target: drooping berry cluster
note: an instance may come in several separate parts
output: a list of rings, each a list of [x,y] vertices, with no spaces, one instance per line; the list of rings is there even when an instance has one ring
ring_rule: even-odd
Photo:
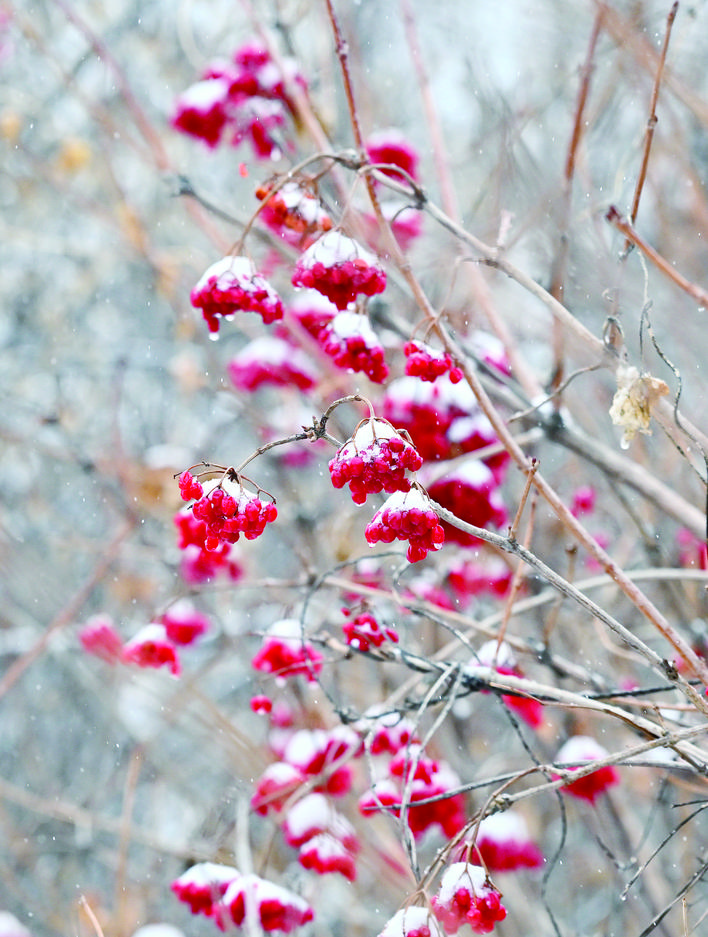
[[[431,505],[429,498],[419,488],[412,488],[409,492],[392,494],[374,516],[365,531],[365,536],[370,546],[374,546],[377,542],[391,543],[395,540],[407,540],[409,544],[407,554],[408,562],[416,562],[425,558],[429,551],[438,551],[446,538],[438,517]]]
[[[342,311],[361,294],[370,296],[383,292],[386,285],[386,273],[376,257],[356,242],[338,231],[328,231],[313,244],[298,258],[292,278],[293,285],[298,287],[314,288],[331,300]]]
[[[254,874],[247,874],[239,877],[232,881],[221,899],[220,908],[215,909],[215,920],[220,929],[226,931],[231,929],[231,925],[241,927],[246,920],[256,920],[264,932],[279,931],[287,934],[314,919],[313,909],[303,899],[284,888]]]
[[[216,147],[227,132],[233,146],[246,139],[250,140],[255,156],[261,159],[277,159],[281,154],[283,141],[276,138],[275,131],[282,137],[287,115],[295,113],[295,107],[287,88],[288,82],[295,83],[304,91],[307,86],[293,59],[283,59],[283,72],[276,66],[267,50],[257,45],[249,43],[235,51],[232,61],[212,62],[203,73],[200,80],[185,90],[176,100],[172,120],[173,126],[182,132],[202,140],[210,147]]]
[[[469,460],[428,485],[428,490],[431,498],[453,513],[458,518],[477,527],[490,527],[501,528],[507,521],[507,512],[498,490],[498,482],[493,473],[483,462]],[[445,537],[466,547],[479,542],[473,535],[462,531],[453,525],[443,522]]]
[[[380,625],[374,616],[368,612],[362,612],[344,623],[342,627],[346,642],[351,647],[362,652],[368,652],[371,647],[380,647],[387,641],[398,643],[399,637],[395,629]],[[351,615],[351,611],[344,609],[343,614],[348,617]]]
[[[456,366],[454,360],[448,352],[440,352],[419,341],[409,341],[404,346],[404,353],[406,357],[405,373],[410,376],[419,377],[422,381],[432,382],[447,372],[452,384],[457,384],[463,379],[463,373],[460,368]]]
[[[408,174],[412,179],[416,180],[419,155],[401,132],[393,127],[373,132],[367,139],[365,145],[368,156],[372,163],[379,164],[386,166],[398,167]],[[401,179],[401,174],[396,172],[395,169],[382,168],[381,172],[394,178]]]
[[[208,551],[217,551],[225,544],[232,544],[237,542],[242,533],[248,541],[255,539],[262,534],[267,523],[274,521],[277,516],[277,510],[273,502],[262,502],[258,497],[248,494],[236,476],[224,478],[221,482],[212,482],[206,491],[202,485],[203,494],[192,506],[193,517],[205,524],[203,548]],[[182,484],[187,491],[190,482],[186,478]]]
[[[271,194],[273,187],[272,183],[265,183],[256,189],[256,197],[265,203],[258,215],[264,223],[286,240],[301,248],[310,246],[312,237],[332,229],[332,221],[316,196],[302,188],[300,184],[293,181],[285,184],[276,192]]]
[[[317,376],[307,356],[299,349],[292,346],[283,339],[270,336],[263,336],[252,341],[235,356],[227,365],[227,372],[232,382],[237,389],[253,392],[263,385],[280,386],[294,386],[303,391],[311,389],[317,383]]]
[[[300,675],[305,677],[310,681],[314,681],[322,668],[322,655],[308,642],[304,640],[300,622],[296,619],[283,619],[272,624],[264,636],[261,647],[252,660],[252,667],[262,673],[271,674],[281,681]]]
[[[215,579],[220,574],[232,581],[238,581],[244,573],[235,553],[233,544],[224,543],[216,550],[207,549],[206,544],[208,533],[206,524],[194,516],[191,509],[186,508],[175,515],[174,520],[178,533],[178,546],[182,554],[180,572],[185,581],[193,585]]]
[[[438,894],[432,898],[431,905],[434,913],[447,933],[452,935],[456,934],[461,926],[468,924],[475,934],[485,934],[492,931],[496,923],[504,919],[507,912],[501,902],[501,893],[490,884],[482,868],[461,862],[452,864],[444,873]]]
[[[218,261],[206,270],[191,292],[190,297],[193,306],[200,309],[211,334],[215,336],[218,332],[221,318],[228,320],[234,317],[236,312],[258,312],[266,324],[283,318],[283,306],[279,296],[263,276],[258,273],[250,260],[242,256],[227,256]]]
[[[460,779],[448,764],[428,757],[419,744],[410,744],[393,756],[387,767],[387,775],[376,782],[372,789],[360,798],[359,809],[365,816],[385,808],[397,817],[405,816],[406,822],[415,838],[419,840],[430,828],[439,828],[446,837],[453,837],[466,823],[464,797],[460,794],[444,797],[460,784]]]
[[[329,355],[340,368],[366,374],[374,383],[382,383],[388,375],[388,367],[385,361],[384,350],[365,316],[346,311],[338,313],[319,333],[318,338],[325,353]]]
[[[494,814],[483,819],[479,825],[474,847],[470,848],[468,843],[463,843],[463,851],[474,865],[484,865],[490,873],[513,871],[524,868],[540,868],[544,862],[543,854],[531,838],[524,818],[515,810],[508,810],[503,813]]]
[[[361,423],[354,434],[339,450],[329,464],[331,479],[335,488],[340,489],[348,483],[355,503],[364,504],[368,493],[407,491],[412,485],[406,475],[407,470],[415,472],[421,467],[423,461],[416,449],[399,434],[386,420],[370,419]]]
[[[469,667],[473,671],[478,666],[491,668],[499,674],[520,677],[524,676],[523,671],[519,666],[512,648],[507,642],[503,641],[499,644],[495,639],[487,642],[478,650]],[[509,708],[515,712],[531,727],[537,729],[543,724],[544,718],[543,705],[536,699],[529,696],[502,694],[502,700]]]
[[[561,790],[572,796],[592,804],[611,787],[619,783],[620,779],[619,773],[616,767],[612,765],[604,765],[591,773],[565,784]],[[567,764],[574,768],[579,768],[592,762],[604,759],[609,755],[608,751],[591,737],[579,735],[571,738],[561,747],[556,756],[555,760],[559,765]]]

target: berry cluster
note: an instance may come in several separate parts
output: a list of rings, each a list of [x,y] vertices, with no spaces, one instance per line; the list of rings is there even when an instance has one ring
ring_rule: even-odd
[[[437,351],[424,343],[417,341],[408,341],[404,347],[404,353],[406,357],[405,373],[410,376],[419,377],[422,381],[432,382],[447,372],[452,384],[457,384],[463,379],[463,373],[460,368],[456,366],[452,357],[449,353]]]
[[[179,878],[172,882],[171,889],[179,900],[189,905],[192,914],[202,914],[208,917],[214,916],[215,908],[231,883],[241,874],[235,867],[216,863],[202,862],[188,868]]]
[[[469,844],[464,843],[464,852],[469,853],[469,861],[476,865],[484,865],[490,873],[513,871],[523,868],[539,868],[544,864],[544,858],[542,852],[530,838],[526,824],[522,816],[513,809],[505,812],[494,814],[483,819],[478,828],[476,840],[473,848],[469,849]]]
[[[477,461],[468,461],[428,485],[428,490],[431,498],[453,513],[460,519],[478,527],[502,527],[507,521],[507,513],[498,490],[498,483],[493,473],[484,463]],[[446,539],[456,542],[464,546],[473,545],[479,541],[471,534],[462,531],[452,525],[443,522]]]
[[[518,665],[512,649],[508,643],[503,641],[499,644],[496,640],[490,640],[479,649],[470,667],[472,671],[478,666],[493,668],[498,674],[520,677],[524,676],[523,672]],[[502,694],[502,701],[530,726],[536,730],[542,725],[544,720],[543,706],[537,699],[518,695]]]
[[[294,386],[303,391],[311,389],[317,383],[317,376],[313,369],[309,360],[301,350],[294,348],[284,339],[268,336],[263,336],[252,341],[235,356],[227,365],[227,372],[236,389],[253,392],[263,385],[280,386]]]
[[[619,773],[613,765],[605,765],[591,773],[565,784],[562,790],[570,795],[594,804],[597,798],[603,794],[611,787],[619,783]],[[589,763],[606,758],[609,752],[591,737],[585,736],[574,736],[567,741],[558,752],[554,761],[559,764],[567,764],[575,768],[579,768]]]
[[[232,581],[237,581],[242,577],[243,571],[235,555],[235,548],[226,542],[215,550],[206,549],[206,541],[208,532],[206,524],[195,517],[190,509],[185,508],[175,514],[174,521],[178,531],[178,546],[182,553],[180,572],[185,581],[193,585],[215,579],[220,573]]]
[[[308,642],[303,639],[300,622],[295,619],[283,619],[272,624],[263,639],[261,647],[252,660],[252,667],[259,672],[273,675],[280,681],[300,675],[305,677],[310,681],[314,681],[322,668],[322,655]]]
[[[221,900],[221,907],[215,910],[215,920],[220,929],[226,931],[231,929],[231,924],[241,928],[245,921],[253,919],[259,923],[263,931],[279,931],[287,934],[314,919],[313,909],[302,899],[284,888],[253,874],[240,876],[231,882]]]
[[[312,244],[298,259],[292,278],[293,285],[298,287],[314,288],[331,300],[342,311],[361,294],[370,296],[383,292],[386,285],[386,273],[376,257],[353,240],[338,231],[329,231]]]
[[[372,133],[366,140],[365,147],[370,161],[375,164],[382,164],[387,167],[398,167],[408,174],[413,180],[417,179],[417,170],[419,158],[418,154],[400,131],[394,128],[389,128]],[[401,176],[395,169],[383,168],[380,171],[387,175],[400,180]]]
[[[475,934],[485,934],[492,931],[496,923],[506,918],[506,910],[501,903],[501,894],[490,884],[481,868],[461,862],[452,864],[444,873],[438,894],[432,898],[431,905],[434,913],[447,933],[452,935],[456,934],[461,926],[468,924]]]
[[[366,317],[353,312],[338,312],[319,333],[318,338],[325,353],[329,355],[340,368],[365,373],[374,383],[382,383],[388,375],[388,367],[385,361],[384,350]]]
[[[393,629],[380,625],[371,613],[364,612],[345,622],[342,626],[347,645],[363,652],[368,652],[372,646],[377,648],[381,646],[387,641],[397,643],[399,639],[397,632]],[[347,610],[342,610],[345,616],[352,614]]]
[[[293,81],[305,90],[305,82],[292,59],[284,59],[283,64],[285,74],[275,65],[266,49],[254,44],[248,44],[235,51],[232,61],[211,62],[199,80],[176,99],[172,120],[173,126],[182,132],[202,140],[210,147],[216,147],[226,132],[230,130],[230,141],[234,146],[249,138],[257,159],[278,158],[281,154],[281,146],[272,131],[284,128],[288,114],[294,114],[295,107],[285,85]]]
[[[209,267],[204,273],[191,292],[190,297],[193,306],[200,309],[212,336],[217,336],[221,317],[229,321],[238,311],[259,313],[266,325],[283,317],[283,306],[279,296],[262,275],[257,273],[251,261],[243,256],[226,256]]]
[[[337,307],[324,296],[316,290],[302,290],[289,305],[289,311],[309,335],[318,340],[321,332],[333,319],[338,312]]]
[[[262,534],[267,523],[274,521],[277,516],[277,510],[273,502],[262,502],[258,497],[250,496],[236,479],[226,479],[213,485],[192,506],[193,517],[205,524],[202,544],[205,550],[210,552],[219,550],[224,544],[232,544],[238,541],[241,533],[249,540],[254,540]]]
[[[365,530],[365,536],[370,546],[374,546],[377,542],[391,543],[395,540],[407,540],[409,544],[407,555],[408,562],[416,562],[425,558],[428,552],[439,550],[445,539],[445,534],[437,515],[431,506],[430,499],[419,488],[413,488],[407,493],[396,492],[389,497],[382,507],[378,510]]]
[[[175,644],[168,638],[165,626],[160,623],[153,622],[140,629],[131,640],[126,643],[123,648],[123,661],[127,663],[133,663],[143,668],[156,668],[167,667],[174,677],[178,677],[181,672],[181,665]]]
[[[423,461],[416,449],[401,436],[386,420],[372,419],[362,422],[353,435],[338,451],[329,464],[331,479],[335,488],[340,489],[348,483],[355,503],[362,504],[366,501],[367,494],[372,493],[406,491],[410,490],[411,484],[405,470],[416,471],[421,467]]]
[[[292,240],[294,246],[307,247],[306,239],[330,230],[333,222],[316,196],[305,190],[295,181],[284,184],[277,192],[271,194],[274,185],[267,183],[259,186],[256,190],[256,197],[264,203],[260,213],[260,220],[286,240]],[[288,232],[297,236],[289,239]]]
[[[395,755],[388,764],[388,776],[377,781],[372,789],[359,800],[359,808],[362,814],[367,815],[385,808],[397,817],[401,817],[404,810],[406,822],[415,838],[419,839],[431,828],[439,828],[445,836],[452,838],[466,823],[464,797],[460,794],[444,797],[460,784],[460,778],[447,764],[427,757],[419,744],[410,744]]]

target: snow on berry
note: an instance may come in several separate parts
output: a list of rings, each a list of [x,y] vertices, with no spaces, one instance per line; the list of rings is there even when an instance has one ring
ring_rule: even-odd
[[[373,547],[378,542],[391,543],[395,540],[407,540],[409,544],[407,552],[408,562],[416,562],[425,558],[429,551],[436,551],[440,549],[445,539],[445,533],[427,495],[418,488],[412,488],[407,492],[394,492],[377,512],[365,530],[366,541]]]
[[[275,133],[285,127],[286,121],[286,111],[282,102],[254,95],[243,102],[233,110],[231,123],[233,128],[231,142],[235,146],[246,140],[250,142],[256,158],[276,160],[282,157],[281,133]]]
[[[388,166],[398,167],[403,170],[413,179],[417,179],[418,154],[402,133],[394,128],[387,128],[372,133],[365,142],[365,147],[370,160],[373,164],[384,164]],[[381,168],[381,172],[400,181],[402,177],[395,169]]]
[[[271,699],[267,696],[260,694],[252,697],[250,701],[250,707],[253,712],[259,715],[270,715],[273,709],[273,704]]]
[[[258,922],[264,931],[281,931],[286,934],[314,919],[314,913],[311,907],[301,898],[284,888],[253,874],[248,874],[235,879],[228,888],[215,911],[215,917],[220,929],[227,930],[230,922],[238,927],[251,920]]]
[[[123,651],[123,643],[113,624],[112,619],[107,615],[102,614],[90,617],[79,632],[79,639],[84,650],[88,653],[99,658],[112,665],[122,660]]]
[[[176,678],[181,672],[181,666],[175,645],[169,639],[164,625],[155,622],[147,625],[140,629],[133,638],[123,646],[123,660],[128,663],[133,663],[143,668],[157,668],[167,667]]]
[[[421,741],[415,725],[411,720],[402,718],[396,713],[389,713],[375,717],[377,725],[372,732],[370,750],[372,756],[383,754],[395,755],[408,746]]]
[[[405,474],[406,470],[417,471],[421,466],[423,460],[413,446],[408,442],[384,419],[364,420],[352,436],[338,451],[329,464],[332,483],[337,490],[348,483],[355,503],[364,504],[368,493],[408,491],[412,485]]]
[[[317,835],[328,834],[337,840],[351,853],[357,853],[360,847],[354,828],[347,818],[334,808],[327,797],[323,793],[315,792],[305,796],[287,811],[283,824],[283,833],[286,843],[297,849]]]
[[[437,922],[426,907],[411,906],[400,910],[386,923],[378,937],[445,937]]]
[[[619,783],[620,778],[617,768],[612,765],[606,765],[587,775],[567,783],[562,787],[563,791],[575,797],[586,801],[592,804],[611,787]],[[579,768],[591,762],[604,759],[609,755],[608,751],[591,737],[579,735],[571,738],[561,747],[554,760],[558,765],[568,765],[572,768]]]
[[[490,873],[517,870],[521,868],[540,868],[544,862],[543,853],[531,839],[525,821],[519,813],[513,810],[508,810],[503,813],[494,814],[485,818],[480,823],[474,848],[469,852],[469,861],[476,865],[484,865]]]
[[[240,876],[239,871],[234,867],[226,865],[206,862],[193,865],[171,884],[171,889],[180,900],[189,905],[192,914],[203,914],[207,916],[212,916],[214,912],[214,906],[224,894],[230,884]]]
[[[472,931],[477,934],[485,934],[492,931],[496,923],[503,920],[507,913],[501,902],[501,894],[491,885],[482,869],[459,861],[450,866],[443,875],[438,893],[431,901],[433,911],[447,933],[453,935],[465,924],[469,925]]]
[[[286,762],[274,762],[266,768],[255,786],[255,791],[251,799],[251,808],[257,813],[264,816],[271,812],[280,812],[293,793],[305,780],[305,774],[294,766]]]
[[[175,129],[202,140],[211,148],[217,147],[229,118],[229,99],[230,81],[225,77],[213,77],[195,83],[185,90],[176,100],[171,123]]]
[[[205,487],[203,496],[193,504],[191,509],[195,518],[205,524],[204,539],[200,545],[207,551],[217,551],[225,544],[232,544],[238,541],[242,533],[250,541],[262,535],[266,524],[275,521],[278,511],[272,502],[263,502],[257,497],[249,494],[234,476],[225,478],[218,482],[212,482]]]
[[[389,372],[385,360],[383,347],[365,316],[349,311],[338,312],[319,333],[318,338],[325,353],[333,358],[338,367],[356,372],[365,373],[374,383],[383,383]]]
[[[508,592],[511,584],[512,572],[509,566],[499,557],[490,555],[485,552],[473,559],[465,560],[455,560],[448,570],[448,583],[455,593],[458,599],[463,600],[486,593],[496,597],[504,597]]]
[[[397,643],[399,639],[397,632],[393,629],[380,625],[372,615],[366,611],[346,621],[342,626],[347,645],[363,652],[368,652],[372,646],[378,648],[387,641]],[[345,610],[344,615],[351,614]]]
[[[210,622],[207,616],[195,609],[191,602],[186,599],[179,599],[160,617],[160,622],[164,625],[168,639],[177,645],[189,645],[208,631],[210,627]]]
[[[437,502],[461,520],[481,528],[494,527],[502,527],[507,521],[507,512],[498,490],[498,484],[491,470],[483,462],[471,460],[456,467],[428,485],[428,491],[431,499]],[[446,539],[469,547],[479,542],[472,534],[461,531],[453,525],[443,521],[443,528]]]
[[[409,341],[404,346],[404,353],[406,357],[405,373],[410,376],[419,377],[424,381],[432,382],[447,372],[451,383],[456,384],[462,380],[463,374],[460,368],[456,366],[453,358],[449,353],[436,350],[420,341]]]
[[[238,311],[259,313],[266,325],[283,318],[283,305],[278,295],[262,275],[258,274],[250,260],[242,256],[226,256],[209,267],[198,281],[190,295],[192,306],[201,309],[211,335],[217,336],[221,317],[229,321]]]
[[[386,273],[376,257],[352,239],[337,231],[329,231],[322,236],[303,253],[298,260],[292,278],[293,286],[315,288],[333,302],[342,311],[361,294],[370,296],[383,292],[386,285]]]
[[[240,390],[252,392],[264,385],[281,386],[294,386],[303,391],[311,389],[316,384],[318,379],[307,356],[301,351],[282,339],[270,336],[263,336],[248,343],[227,365],[227,372],[234,386]]]
[[[252,660],[251,666],[258,671],[275,676],[278,682],[284,683],[287,678],[301,675],[311,682],[315,681],[322,668],[323,656],[309,643],[304,640],[300,623],[297,619],[282,619],[271,625],[263,638],[261,647]]]
[[[330,833],[323,833],[314,836],[300,847],[299,862],[303,867],[321,874],[339,873],[350,881],[356,880],[356,867],[354,857],[349,849],[338,839]]]

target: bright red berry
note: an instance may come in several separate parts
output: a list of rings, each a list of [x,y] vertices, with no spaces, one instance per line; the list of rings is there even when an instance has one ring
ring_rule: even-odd
[[[361,294],[370,296],[383,292],[386,285],[386,273],[376,257],[356,242],[338,231],[329,231],[322,236],[298,258],[291,282],[296,286],[316,289],[333,302],[342,311]]]
[[[226,256],[207,269],[193,289],[190,296],[192,305],[200,309],[212,336],[217,336],[221,317],[229,321],[238,312],[258,312],[266,324],[283,318],[283,305],[278,295],[261,274],[257,273],[251,261],[243,256]]]
[[[423,460],[415,448],[408,442],[385,420],[374,419],[363,422],[330,462],[329,467],[332,482],[335,488],[341,488],[348,483],[355,503],[364,504],[368,493],[408,491],[411,485],[405,471],[417,471],[421,466]]]

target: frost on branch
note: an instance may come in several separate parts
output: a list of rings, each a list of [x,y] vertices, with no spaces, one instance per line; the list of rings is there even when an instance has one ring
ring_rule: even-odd
[[[617,370],[617,390],[613,398],[609,413],[613,424],[623,428],[621,447],[626,450],[638,432],[651,436],[650,422],[652,409],[662,397],[669,393],[668,385],[662,380],[647,374],[641,376],[636,367],[621,365]]]
[[[191,292],[190,297],[192,305],[201,310],[211,335],[218,334],[220,318],[231,320],[237,312],[258,312],[266,325],[283,318],[283,306],[279,296],[262,275],[258,274],[250,260],[242,256],[227,256],[208,267]]]
[[[348,483],[355,503],[364,504],[368,493],[408,491],[412,485],[406,475],[406,471],[417,471],[421,466],[423,460],[414,447],[408,442],[386,420],[372,419],[361,423],[351,438],[338,451],[329,464],[330,475],[335,488],[341,488]]]

